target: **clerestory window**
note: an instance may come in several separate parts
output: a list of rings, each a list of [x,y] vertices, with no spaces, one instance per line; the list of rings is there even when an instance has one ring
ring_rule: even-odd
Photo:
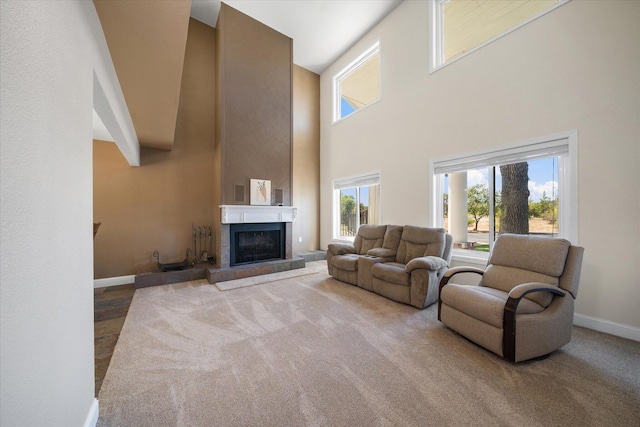
[[[577,133],[567,133],[483,151],[432,161],[430,165],[435,184],[432,195],[434,225],[445,228],[454,238],[454,257],[486,259],[498,234],[509,233],[555,237],[563,237],[577,244]]]
[[[334,76],[333,82],[334,88],[334,115],[333,119],[334,123],[372,104],[380,99],[380,43],[377,42],[364,52],[350,64]]]
[[[570,0],[432,0],[430,4],[430,25],[431,43],[430,70],[434,71],[442,66],[466,55],[551,11]]]

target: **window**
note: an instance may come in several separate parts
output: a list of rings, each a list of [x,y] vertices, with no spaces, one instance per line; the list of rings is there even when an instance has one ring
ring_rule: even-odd
[[[454,238],[454,257],[487,258],[498,233],[509,233],[561,237],[577,243],[577,132],[547,137],[486,151],[432,161],[430,165],[434,180],[432,204],[435,208],[432,214],[436,226],[445,228]]]
[[[376,172],[368,174],[333,181],[334,197],[334,239],[341,240],[353,240],[357,232],[358,228],[361,224],[379,224],[380,218],[380,172]]]
[[[334,77],[334,123],[358,111],[380,99],[380,45],[377,41],[373,46],[368,49]]]
[[[435,0],[431,3],[431,55],[430,62],[432,71],[473,51],[532,21],[546,13],[565,3],[570,0]]]

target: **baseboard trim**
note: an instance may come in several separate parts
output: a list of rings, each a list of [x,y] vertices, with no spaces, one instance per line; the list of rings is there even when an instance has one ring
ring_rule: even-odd
[[[90,409],[85,421],[83,425],[85,427],[96,427],[99,416],[99,403],[96,397],[94,399]]]
[[[130,275],[126,276],[121,276],[99,279],[94,279],[94,288],[99,288],[111,286],[115,286],[129,284],[133,284],[135,281],[135,275]]]
[[[579,326],[616,336],[640,342],[640,328],[635,327],[610,321],[576,313],[575,312],[573,324]]]

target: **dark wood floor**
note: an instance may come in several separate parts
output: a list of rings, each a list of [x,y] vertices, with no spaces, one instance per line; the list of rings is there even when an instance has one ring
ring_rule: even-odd
[[[95,357],[95,393],[97,397],[106,373],[117,341],[125,320],[135,289],[134,284],[128,284],[126,285],[114,286],[94,289],[94,335]]]

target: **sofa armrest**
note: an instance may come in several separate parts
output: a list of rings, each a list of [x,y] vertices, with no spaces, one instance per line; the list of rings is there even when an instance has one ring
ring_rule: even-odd
[[[419,269],[425,269],[433,271],[437,271],[447,266],[447,262],[443,259],[438,257],[432,256],[425,256],[412,259],[406,264],[405,269],[406,273],[410,273],[414,270]]]
[[[383,258],[395,258],[396,254],[397,253],[393,250],[381,247],[377,248],[370,249],[367,253],[367,255]]]
[[[333,243],[328,245],[328,251],[330,251],[333,255],[337,255],[352,254],[356,253],[355,247],[353,245],[344,243]]]

